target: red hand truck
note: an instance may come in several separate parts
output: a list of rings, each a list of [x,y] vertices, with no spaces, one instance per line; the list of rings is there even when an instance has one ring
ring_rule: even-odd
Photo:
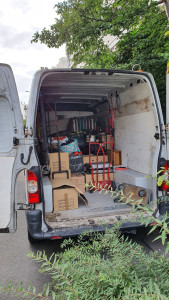
[[[91,191],[96,189],[98,190],[105,189],[109,189],[112,185],[112,183],[110,179],[110,168],[112,164],[113,158],[113,151],[114,137],[111,137],[111,141],[109,142],[100,142],[102,143],[96,142],[91,142],[90,138],[89,141],[89,162],[91,167],[92,173],[92,183],[93,187],[91,187]],[[92,165],[91,158],[91,145],[98,145],[97,158],[97,166],[96,181],[94,178],[94,169]],[[105,177],[105,152],[103,148],[103,145],[107,145],[110,144],[111,146],[111,158],[108,166],[107,173],[107,180]],[[99,169],[98,158],[100,152],[102,152],[103,156],[103,180],[98,180],[99,173]]]

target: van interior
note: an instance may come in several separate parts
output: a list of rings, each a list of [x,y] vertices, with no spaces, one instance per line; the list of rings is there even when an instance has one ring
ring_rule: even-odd
[[[145,178],[151,175],[159,153],[154,135],[159,126],[156,115],[155,101],[150,84],[146,77],[138,72],[87,70],[51,70],[45,73],[41,81],[36,120],[37,152],[43,175],[43,187],[45,207],[45,216],[47,224],[53,228],[90,225],[94,226],[102,222],[112,224],[116,220],[130,217],[131,205],[119,201],[118,192],[122,188],[129,196],[131,191],[136,199],[143,198],[143,206],[152,201],[156,188],[151,178]]]

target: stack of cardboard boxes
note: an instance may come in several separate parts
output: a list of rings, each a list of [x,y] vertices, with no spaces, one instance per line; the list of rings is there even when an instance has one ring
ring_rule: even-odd
[[[78,208],[78,194],[83,195],[85,191],[89,190],[87,186],[85,189],[85,184],[88,184],[92,182],[94,177],[95,181],[102,181],[103,179],[103,173],[97,174],[90,174],[80,173],[82,174],[71,174],[69,163],[69,153],[65,152],[61,152],[60,155],[61,168],[62,172],[59,172],[59,160],[58,153],[49,153],[50,163],[50,178],[52,186],[53,200],[53,207],[54,211],[66,210],[70,209],[74,209]],[[121,165],[122,161],[122,156],[121,151],[117,150],[113,150],[112,157],[113,165]],[[107,155],[103,156],[104,155],[98,155],[98,163],[103,163],[103,159],[107,163],[111,161],[111,148],[108,147],[107,151]],[[113,181],[114,177],[112,171],[111,172],[108,179],[108,173],[105,174],[105,180],[109,180]],[[89,164],[89,155],[83,155],[83,164]],[[91,155],[91,163],[97,163],[97,155]],[[108,140],[110,137],[102,135],[102,139]],[[111,144],[107,144],[108,146]]]
[[[52,186],[53,196],[53,207],[54,211],[57,211],[74,209],[78,208],[78,194],[83,194],[83,189],[81,190],[78,186],[77,181],[72,180],[73,176],[71,178],[71,173],[69,167],[69,153],[65,152],[61,152],[60,155],[61,168],[61,172],[59,172],[59,158],[58,153],[51,153],[49,154],[50,164],[50,172],[51,170],[50,177]],[[80,186],[82,187],[82,182]]]

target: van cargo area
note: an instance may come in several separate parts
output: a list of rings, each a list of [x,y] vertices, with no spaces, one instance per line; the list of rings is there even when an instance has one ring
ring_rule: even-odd
[[[113,191],[123,189],[127,198],[132,191],[134,200],[142,198],[144,206],[156,199],[156,182],[150,178],[157,173],[157,163],[160,150],[160,141],[154,137],[155,133],[160,131],[156,100],[149,80],[145,73],[121,71],[94,71],[82,70],[46,70],[41,79],[39,98],[37,107],[36,124],[37,152],[43,175],[43,191],[46,223],[52,228],[82,227],[95,226],[99,224],[113,224],[117,219],[126,220],[136,218],[131,213],[131,205],[119,202],[117,196]]]

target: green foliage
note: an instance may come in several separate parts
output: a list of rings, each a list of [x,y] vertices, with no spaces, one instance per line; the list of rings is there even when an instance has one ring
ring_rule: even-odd
[[[46,284],[46,287],[45,285],[42,293],[38,293],[35,287],[31,287],[30,283],[28,287],[26,290],[25,290],[22,283],[19,285],[11,283],[4,287],[2,286],[0,286],[0,294],[12,294],[15,298],[16,299],[26,298],[31,300],[38,299],[48,300],[50,299],[55,300],[56,298],[54,294],[54,298],[52,295],[52,293],[50,290],[49,284]],[[53,298],[49,298],[48,297],[50,293]]]
[[[59,254],[54,254],[48,259],[45,252],[30,253],[29,256],[34,260],[41,263],[40,271],[44,273],[50,274],[53,280],[52,285],[46,285],[42,293],[36,294],[35,288],[31,289],[27,292],[23,289],[22,285],[18,288],[11,285],[0,290],[8,292],[10,291],[16,295],[28,296],[31,299],[75,299],[84,300],[89,299],[93,300],[106,299],[137,299],[141,300],[146,299],[168,299],[169,295],[168,287],[169,281],[168,277],[169,267],[168,260],[156,253],[146,254],[140,246],[128,240],[125,240],[123,236],[119,236],[119,230],[117,226],[116,228],[109,230],[107,229],[104,235],[99,233],[95,234],[91,232],[87,232],[80,236],[77,242],[70,239],[64,241],[62,245],[65,249],[63,253]],[[87,233],[88,239],[84,239]]]
[[[66,43],[67,53],[73,55],[74,68],[77,64],[84,63],[84,67],[95,68],[112,68],[131,69],[134,64],[140,64],[143,70],[150,72],[154,75],[164,110],[165,110],[165,75],[166,65],[168,57],[169,40],[168,31],[168,20],[166,15],[164,3],[160,6],[156,0],[117,0],[113,1],[105,0],[66,0],[55,5],[57,16],[55,23],[51,26],[49,30],[45,28],[40,33],[36,32],[33,37],[33,42],[40,42],[45,44],[49,47],[55,47],[57,48]],[[115,36],[119,39],[116,50],[111,50],[104,42],[104,37],[108,35]]]
[[[84,62],[86,66],[93,67],[98,67],[111,68],[113,66],[117,67],[122,64],[133,65],[133,58],[137,63],[137,59],[145,65],[145,54],[147,59],[152,59],[154,54],[159,55],[167,50],[168,43],[165,39],[166,31],[168,22],[165,13],[164,9],[160,8],[156,5],[154,5],[154,1],[142,0],[131,0],[127,1],[123,0],[108,1],[100,0],[66,0],[55,5],[57,16],[56,21],[48,31],[45,27],[41,33],[36,32],[33,37],[33,42],[38,42],[45,43],[49,47],[59,47],[63,44],[66,43],[68,53],[74,55],[73,59],[75,64]],[[117,49],[119,50],[114,60],[114,55],[104,43],[104,37],[108,35],[118,36],[119,40]]]
[[[106,230],[105,235],[88,233],[88,240],[83,240],[87,233],[80,236],[77,243],[70,239],[65,241],[61,246],[66,248],[64,253],[53,256],[48,260],[45,253],[39,252],[35,255],[31,252],[30,256],[37,261],[42,263],[41,271],[50,273],[53,279],[53,289],[60,299],[149,299],[167,299],[168,294],[168,276],[169,266],[168,261],[156,253],[152,253],[150,256],[146,255],[140,246],[130,241],[126,241],[123,236],[119,236],[118,227],[111,230]]]
[[[24,129],[26,126],[26,121],[27,120],[23,119],[23,123]]]

